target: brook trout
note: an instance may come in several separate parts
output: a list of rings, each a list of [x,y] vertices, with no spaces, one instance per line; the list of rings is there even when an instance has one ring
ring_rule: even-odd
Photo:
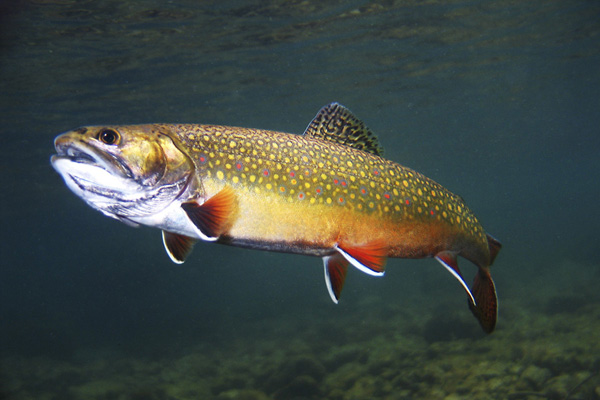
[[[382,149],[373,133],[345,107],[333,102],[321,109],[302,135],[226,126],[181,124],[161,124],[83,127],[64,133],[55,139],[56,154],[51,159],[52,165],[62,176],[68,187],[88,204],[108,216],[134,226],[143,225],[161,228],[164,247],[172,262],[183,263],[197,240],[264,250],[304,254],[322,258],[327,289],[335,304],[340,298],[349,264],[372,276],[382,276],[387,257],[414,258],[435,257],[460,283],[466,292],[469,306],[485,332],[494,331],[497,315],[497,296],[489,268],[502,245],[487,233],[461,198],[420,173],[383,158]],[[465,282],[457,264],[459,254],[479,267],[471,290]]]

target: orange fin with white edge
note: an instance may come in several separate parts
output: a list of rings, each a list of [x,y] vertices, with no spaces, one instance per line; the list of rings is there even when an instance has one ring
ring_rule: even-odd
[[[168,255],[173,262],[178,264],[182,264],[191,251],[196,241],[196,239],[187,236],[174,233],[166,231],[162,231],[163,244]]]
[[[383,276],[385,271],[385,266],[387,259],[388,248],[382,240],[378,240],[359,246],[347,246],[339,243],[334,246],[339,253],[356,268],[363,272],[373,276]]]
[[[200,205],[195,199],[181,204],[182,209],[185,211],[189,219],[195,226],[201,239],[208,241],[215,241],[224,232],[230,216],[233,211],[236,197],[234,191],[231,187],[227,186]]]
[[[470,306],[475,306],[476,302],[475,298],[471,292],[463,277],[461,272],[458,266],[456,258],[456,254],[446,251],[437,254],[435,257],[459,282],[467,293],[469,297],[469,302]]]
[[[328,291],[332,301],[336,304],[338,303],[345,280],[348,268],[349,262],[346,258],[339,253],[335,253],[334,255],[323,257],[325,279]]]
[[[470,305],[471,310],[478,320],[481,326],[486,333],[491,333],[495,329],[497,317],[498,304],[496,292],[494,283],[488,268],[479,267],[477,275],[475,277],[473,285],[473,292],[476,301],[476,305]]]

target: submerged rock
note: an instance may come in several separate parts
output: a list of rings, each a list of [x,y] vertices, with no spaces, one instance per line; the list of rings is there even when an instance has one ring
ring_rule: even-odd
[[[274,393],[273,397],[277,400],[300,399],[319,399],[320,389],[319,384],[316,379],[306,375],[302,375],[295,378],[286,386],[280,389]]]
[[[240,390],[236,389],[225,391],[217,396],[216,400],[271,400],[271,398],[264,393],[257,390],[247,389]]]
[[[552,372],[546,368],[541,368],[535,365],[530,365],[525,369],[521,375],[521,377],[529,383],[535,390],[542,388],[542,385],[552,376]]]
[[[264,384],[265,391],[269,393],[279,393],[284,389],[292,387],[301,392],[314,393],[312,381],[317,384],[321,382],[326,374],[326,368],[317,360],[308,356],[300,356],[284,362],[273,369],[269,372]]]

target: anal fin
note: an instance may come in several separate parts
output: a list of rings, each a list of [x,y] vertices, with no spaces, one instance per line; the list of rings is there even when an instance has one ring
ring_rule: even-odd
[[[173,262],[178,264],[182,264],[191,251],[196,241],[196,239],[186,236],[162,230],[162,234],[163,244],[168,255]]]
[[[445,252],[441,252],[436,255],[435,258],[456,278],[461,284],[464,289],[467,293],[469,297],[469,301],[471,306],[476,306],[476,302],[474,297],[465,281],[459,268],[457,262],[455,253]]]
[[[360,246],[349,246],[342,244],[336,244],[335,248],[348,262],[361,271],[373,276],[380,276],[384,275],[388,249],[386,245],[383,241],[377,240]]]
[[[235,202],[235,192],[230,186],[226,186],[216,194],[201,204],[194,200],[188,201],[181,204],[182,209],[185,211],[189,219],[195,226],[201,239],[209,241],[215,241],[224,232],[230,216],[232,214]]]
[[[350,262],[339,253],[335,253],[334,255],[323,257],[325,279],[328,291],[332,301],[336,304],[338,303],[345,280],[349,263]]]

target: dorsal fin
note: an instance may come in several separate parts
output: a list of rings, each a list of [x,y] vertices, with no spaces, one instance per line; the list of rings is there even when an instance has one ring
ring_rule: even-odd
[[[383,150],[376,137],[362,121],[355,116],[345,107],[336,102],[323,106],[305,130],[304,135],[330,141],[382,156]]]

